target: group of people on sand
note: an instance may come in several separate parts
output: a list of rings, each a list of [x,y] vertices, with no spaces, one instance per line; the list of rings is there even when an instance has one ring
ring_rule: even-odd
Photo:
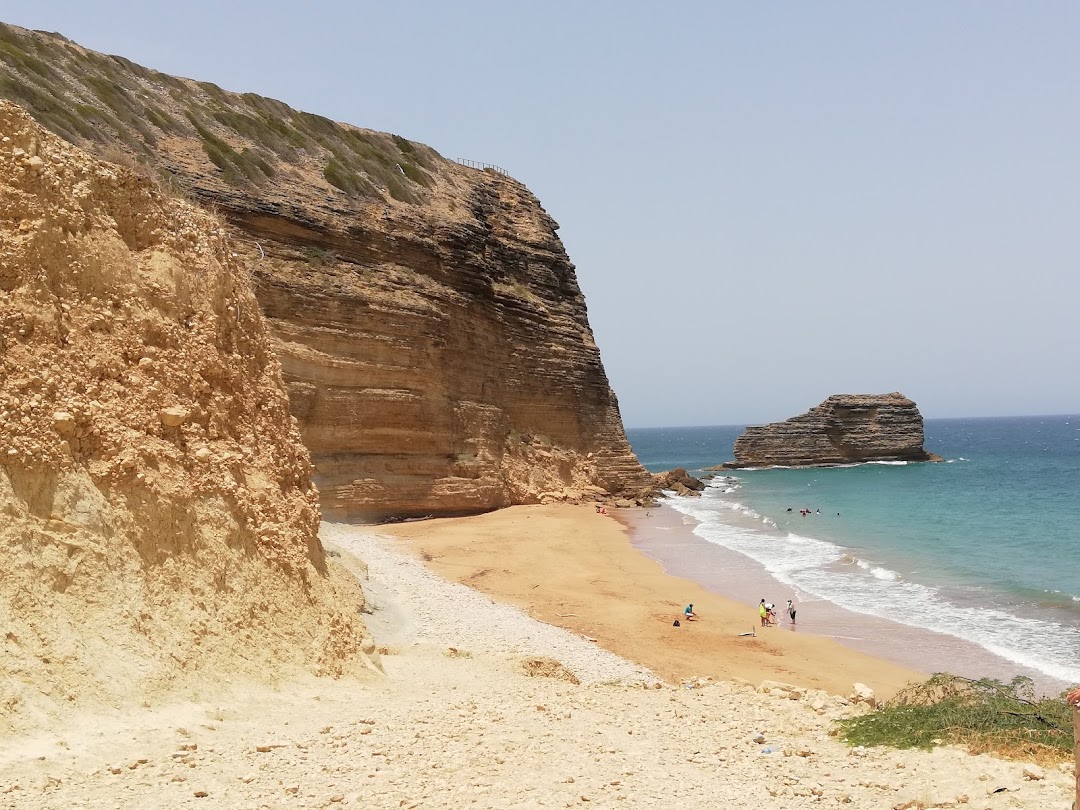
[[[759,607],[759,616],[762,627],[773,626],[779,623],[777,617],[774,603],[767,603],[764,597],[760,600]],[[791,625],[796,625],[796,616],[797,610],[790,598],[787,602],[786,610]]]
[[[773,603],[767,603],[763,596],[759,604],[759,614],[762,627],[771,626],[779,624]],[[685,607],[682,617],[682,621],[692,621],[698,619],[692,602]],[[797,610],[790,598],[787,602],[786,610],[791,625],[796,625],[796,616]],[[679,622],[675,622],[677,627]]]

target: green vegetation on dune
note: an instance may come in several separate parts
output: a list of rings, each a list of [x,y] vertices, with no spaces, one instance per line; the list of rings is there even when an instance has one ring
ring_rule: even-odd
[[[319,171],[328,184],[350,196],[372,199],[388,196],[403,202],[417,202],[432,185],[439,155],[432,150],[401,137],[357,129],[318,115],[297,111],[282,102],[250,93],[234,94],[210,82],[182,79],[162,74],[118,56],[108,56],[83,49],[60,36],[36,33],[0,23],[0,96],[23,106],[44,126],[69,141],[103,150],[120,148],[138,158],[151,158],[158,154],[162,135],[199,139],[207,159],[226,184],[240,188],[261,186],[289,165]]]
[[[846,742],[855,745],[929,749],[941,743],[963,744],[974,753],[990,752],[1013,758],[1033,758],[1053,761],[1071,758],[1073,750],[1071,710],[1062,696],[1056,698],[1036,697],[1032,681],[1023,677],[1014,678],[1008,685],[990,678],[973,680],[938,672],[926,682],[911,685],[871,713],[837,722],[837,733]]]

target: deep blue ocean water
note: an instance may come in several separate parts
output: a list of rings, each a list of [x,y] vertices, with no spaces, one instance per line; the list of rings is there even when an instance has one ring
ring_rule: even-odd
[[[850,609],[967,639],[1015,663],[1025,665],[1063,682],[1080,680],[1080,416],[1029,417],[925,420],[926,448],[946,458],[946,463],[868,464],[830,468],[742,470],[717,475],[701,499],[670,499],[667,504],[697,520],[696,535],[753,558],[797,593],[834,602]],[[732,448],[742,426],[634,429],[626,432],[641,462],[653,472],[681,466],[701,476],[703,468],[733,458]]]

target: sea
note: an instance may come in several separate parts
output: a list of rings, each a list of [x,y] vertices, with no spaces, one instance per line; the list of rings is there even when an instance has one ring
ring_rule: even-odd
[[[711,476],[700,498],[668,497],[663,506],[679,514],[686,536],[678,545],[641,545],[668,568],[725,595],[748,600],[766,585],[750,591],[744,583],[753,571],[768,579],[781,609],[789,598],[797,605],[800,632],[815,632],[815,616],[822,616],[822,631],[873,652],[923,671],[949,671],[970,677],[1031,677],[1041,692],[1052,693],[1080,681],[1080,415],[925,420],[925,448],[945,458],[944,463],[869,463],[823,468],[785,468],[708,472],[706,468],[733,458],[733,445],[743,426],[628,429],[627,436],[637,456],[651,472],[683,467],[697,477]],[[846,623],[849,635],[837,634],[838,612],[855,617]],[[890,635],[903,642],[890,644],[882,638]]]

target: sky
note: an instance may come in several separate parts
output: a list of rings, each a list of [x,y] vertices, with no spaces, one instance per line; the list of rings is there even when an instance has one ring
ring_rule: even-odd
[[[4,1],[0,20],[60,33],[94,50],[117,54],[158,70],[280,99],[297,108],[426,143],[445,156],[495,163],[529,186],[557,222],[587,300],[591,324],[627,427],[763,423],[800,414],[834,393],[904,392],[929,417],[1080,413],[1080,22],[1080,3],[961,0],[939,2],[562,2],[228,2]]]

